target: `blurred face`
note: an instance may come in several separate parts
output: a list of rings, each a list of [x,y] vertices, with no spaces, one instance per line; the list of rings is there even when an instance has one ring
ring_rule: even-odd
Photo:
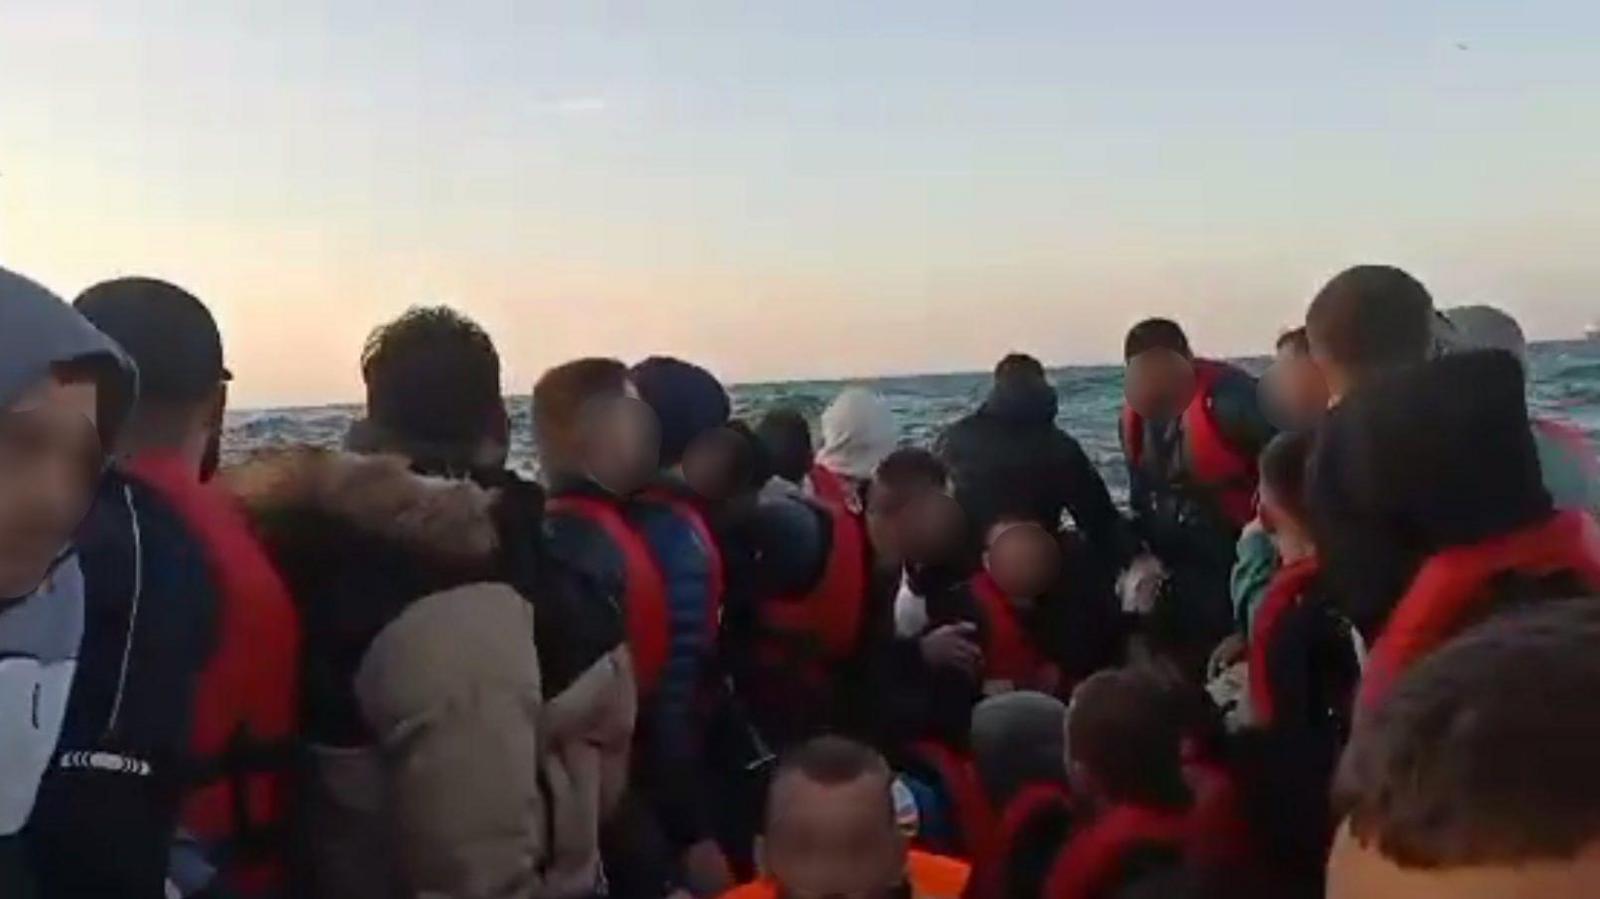
[[[629,496],[648,483],[656,471],[659,452],[658,426],[653,411],[643,401],[631,396],[618,395],[591,399],[582,409],[578,438],[580,459],[586,473],[594,482],[615,496]]]
[[[1186,409],[1194,397],[1196,388],[1192,364],[1180,354],[1164,349],[1152,349],[1129,361],[1125,374],[1125,396],[1129,407],[1149,421],[1164,422],[1174,419]]]
[[[937,490],[928,490],[917,495],[903,510],[899,527],[905,561],[920,565],[936,565],[950,560],[958,554],[966,537],[966,519],[960,504],[947,493]]]
[[[796,773],[786,775],[773,787],[766,835],[761,849],[764,871],[779,885],[781,895],[798,899],[874,899],[890,892],[904,881],[907,856],[907,842],[896,826],[889,788],[882,775],[866,775],[846,784],[822,785]]]
[[[1321,370],[1308,354],[1299,352],[1291,346],[1285,346],[1277,355],[1262,381],[1269,407],[1281,417],[1285,426],[1299,428],[1312,426],[1327,409],[1329,398],[1328,387]]]
[[[1056,584],[1061,568],[1061,551],[1055,537],[1035,522],[998,524],[991,529],[986,542],[985,567],[1007,596],[1019,599],[1030,599],[1043,596]]]
[[[724,502],[738,493],[740,487],[739,470],[743,439],[737,434],[722,427],[701,435],[694,440],[685,453],[682,463],[683,479],[697,495],[713,503]]]
[[[34,591],[87,512],[104,465],[104,455],[96,425],[96,386],[90,381],[65,382],[52,378],[40,382],[0,413],[0,598],[15,598]]]
[[[921,496],[939,489],[930,485],[894,486],[875,479],[869,486],[867,496],[866,522],[869,538],[879,560],[890,565],[902,564],[906,558],[907,523]]]

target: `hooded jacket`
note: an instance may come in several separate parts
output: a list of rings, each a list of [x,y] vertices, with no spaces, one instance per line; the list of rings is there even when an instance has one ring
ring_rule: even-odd
[[[1108,569],[1118,571],[1131,560],[1133,542],[1102,478],[1078,442],[1057,426],[1058,394],[1046,381],[997,382],[980,409],[947,428],[935,444],[935,451],[951,470],[956,496],[972,518],[980,536],[1000,517],[1023,516],[1053,531],[1060,528],[1063,510],[1067,511]]]
[[[84,616],[82,576],[73,549],[66,546],[44,581],[22,597],[0,597],[0,884],[18,884],[18,894],[23,895],[25,874],[17,842],[12,839],[30,819],[41,778],[56,747],[75,673]],[[56,296],[30,280],[0,268],[0,410],[8,407],[23,392],[50,374],[52,365],[69,362],[93,362],[97,367],[98,424],[103,445],[111,445],[136,393],[136,375],[132,365],[114,344]]]
[[[858,482],[870,479],[879,463],[895,449],[899,437],[893,414],[881,398],[865,388],[853,387],[845,390],[828,406],[821,416],[822,446],[816,457],[817,464],[837,474]]]
[[[225,475],[253,518],[300,605],[305,635],[305,725],[312,761],[307,788],[307,837],[314,897],[567,897],[595,895],[604,888],[598,849],[598,823],[622,791],[635,707],[631,673],[618,626],[572,614],[570,593],[514,563],[536,536],[513,525],[522,511],[511,494],[486,491],[472,483],[415,476],[401,460],[298,450],[260,459]],[[563,636],[562,662],[544,659],[535,645],[537,624]]]

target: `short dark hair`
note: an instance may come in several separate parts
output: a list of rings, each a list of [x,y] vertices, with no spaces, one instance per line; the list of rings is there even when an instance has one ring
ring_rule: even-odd
[[[1185,807],[1192,798],[1182,775],[1181,754],[1182,730],[1176,705],[1160,682],[1150,673],[1130,668],[1101,671],[1081,683],[1074,692],[1069,709],[1067,744],[1073,761],[1087,767],[1114,801],[1170,807]]]
[[[540,377],[532,393],[535,430],[545,433],[575,426],[585,401],[604,394],[622,395],[626,390],[630,374],[627,366],[615,359],[590,357],[578,359],[549,369]]]
[[[1400,865],[1412,867],[1503,865],[1568,859],[1600,838],[1600,765],[1595,764],[1600,732],[1600,597],[1557,602],[1547,601],[1497,615],[1411,667],[1381,704],[1359,717],[1335,783],[1336,806],[1347,816],[1352,834]]]
[[[1279,335],[1275,345],[1275,351],[1280,352],[1289,351],[1296,355],[1307,357],[1310,353],[1310,343],[1307,328],[1303,325],[1288,330]]]
[[[1259,461],[1260,476],[1262,481],[1299,521],[1308,524],[1306,491],[1309,479],[1308,468],[1315,444],[1315,432],[1311,430],[1285,431],[1273,438],[1262,452]]]
[[[994,371],[994,379],[998,382],[1031,381],[1043,381],[1046,377],[1046,370],[1040,361],[1031,355],[1019,353],[1009,353],[998,363]]]
[[[1433,299],[1423,284],[1400,268],[1378,265],[1364,265],[1350,268],[1331,279],[1317,294],[1308,309],[1306,324],[1310,344],[1336,364],[1357,372],[1371,372],[1419,363],[1427,358],[1432,342],[1434,316]]]
[[[721,428],[738,440],[738,448],[733,461],[734,468],[732,474],[735,483],[744,489],[759,490],[773,477],[773,465],[772,456],[765,444],[743,420],[733,418]]]
[[[880,462],[874,473],[874,480],[887,487],[898,488],[917,486],[945,487],[949,479],[949,471],[945,463],[930,451],[916,447],[902,447],[892,452]]]
[[[1140,322],[1131,328],[1126,337],[1124,348],[1124,361],[1130,361],[1151,349],[1167,349],[1186,358],[1194,358],[1187,336],[1179,324],[1167,318],[1151,318]]]
[[[775,785],[786,776],[799,776],[816,783],[833,786],[851,783],[868,776],[882,777],[887,784],[892,778],[889,766],[882,754],[862,743],[839,735],[823,735],[812,739],[784,753],[779,761],[772,780]]]
[[[502,426],[504,412],[500,358],[491,338],[476,322],[451,307],[412,307],[395,320],[375,329],[366,341],[361,358],[362,375],[366,385],[368,415],[377,425],[416,440],[452,444],[471,444],[494,435]]]
[[[800,483],[814,464],[814,444],[809,422],[799,410],[787,406],[769,410],[760,420],[755,431],[768,453],[776,475],[793,483]]]

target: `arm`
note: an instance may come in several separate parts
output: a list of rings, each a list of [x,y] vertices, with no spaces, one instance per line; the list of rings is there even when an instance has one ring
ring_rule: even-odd
[[[538,727],[542,696],[531,603],[504,585],[474,585],[427,597],[412,605],[378,635],[363,659],[355,678],[355,694],[384,754],[397,852],[409,893],[467,899],[517,899],[537,894],[541,861],[545,858],[546,809],[539,783],[540,751]]]
[[[1237,560],[1231,573],[1230,590],[1237,624],[1247,636],[1253,624],[1254,614],[1264,598],[1278,564],[1278,556],[1271,538],[1258,523],[1252,523],[1240,536],[1237,546]]]
[[[1125,567],[1136,553],[1136,542],[1127,523],[1120,514],[1101,475],[1077,441],[1062,432],[1056,463],[1056,475],[1061,481],[1061,494],[1078,528],[1106,567],[1114,572]]]

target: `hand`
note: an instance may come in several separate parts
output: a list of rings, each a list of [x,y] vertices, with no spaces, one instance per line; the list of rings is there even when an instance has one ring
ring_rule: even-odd
[[[1158,558],[1149,553],[1136,558],[1118,580],[1117,590],[1124,611],[1133,614],[1146,615],[1153,611],[1162,586],[1167,576],[1167,571]]]
[[[1247,645],[1244,636],[1237,634],[1231,634],[1220,643],[1213,652],[1207,666],[1207,674],[1208,680],[1216,677],[1236,662],[1242,661],[1246,653]]]
[[[731,866],[719,845],[713,839],[705,839],[690,846],[686,851],[684,857],[685,872],[689,887],[697,897],[716,897],[733,888],[735,884]]]
[[[940,626],[920,639],[920,648],[924,661],[933,669],[956,669],[974,677],[983,665],[983,654],[976,642],[977,626],[970,621]]]

